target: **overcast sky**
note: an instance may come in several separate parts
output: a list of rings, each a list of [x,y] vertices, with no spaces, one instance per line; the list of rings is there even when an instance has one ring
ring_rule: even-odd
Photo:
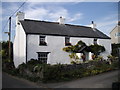
[[[27,19],[31,19],[40,20],[56,22],[60,16],[66,17],[65,18],[65,23],[67,24],[71,24],[87,26],[91,24],[91,21],[94,21],[96,24],[98,29],[104,33],[108,35],[109,35],[110,31],[116,26],[118,19],[118,2],[85,2],[82,0],[83,2],[41,2],[26,2],[22,8],[18,11],[22,11],[25,12],[25,18]],[[13,14],[23,2],[2,2],[2,12],[0,13],[2,16],[2,18],[0,18],[2,22],[2,30],[4,29],[4,31],[2,31],[3,37],[1,38],[4,40],[8,40],[8,35],[3,33],[6,31],[8,31],[8,23],[6,27],[4,27],[7,21],[9,16]],[[14,39],[15,27],[15,14],[12,18],[12,40]]]

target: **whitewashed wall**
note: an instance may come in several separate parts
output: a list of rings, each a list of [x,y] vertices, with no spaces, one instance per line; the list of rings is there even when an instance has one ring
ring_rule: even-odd
[[[14,61],[15,68],[16,67],[18,67],[18,65],[24,62],[25,64],[26,60],[26,35],[21,25],[22,24],[16,26],[16,32],[13,45],[13,53],[14,57],[13,55]]]
[[[107,56],[111,54],[111,39],[99,39],[98,42],[98,44],[104,46],[105,48],[105,52],[104,52],[99,55],[103,56],[104,59],[107,59]]]
[[[27,35],[27,58],[28,62],[31,58],[36,59],[38,59],[38,56],[36,52],[52,52],[48,54],[48,62],[46,63],[54,64],[59,63],[64,64],[68,63],[68,65],[71,61],[69,57],[69,53],[63,51],[62,48],[66,47],[65,46],[65,37],[61,36],[46,36],[46,38],[47,46],[39,46],[39,35]],[[110,39],[99,39],[98,42],[99,44],[104,46],[106,49],[107,50],[103,53],[101,55],[105,58],[109,55],[110,55],[111,52]],[[71,45],[75,45],[79,40],[81,40],[87,44],[88,45],[94,44],[93,43],[93,38],[82,38],[72,37],[71,36],[70,41],[73,44]]]
[[[63,51],[62,48],[65,47],[64,44],[64,37],[56,36],[47,36],[46,38],[47,46],[39,46],[39,35],[27,35],[27,46],[28,44],[27,51],[27,58],[28,62],[31,58],[36,59],[38,59],[38,56],[36,52],[50,52],[48,55],[48,62],[46,63],[54,64],[59,63],[66,64],[64,63],[69,63],[70,61],[69,54]]]

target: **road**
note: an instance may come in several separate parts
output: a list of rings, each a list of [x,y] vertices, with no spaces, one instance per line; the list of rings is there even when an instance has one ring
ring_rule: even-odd
[[[32,82],[30,82],[27,80],[17,78],[9,75],[5,73],[3,73],[3,80],[2,84],[3,88],[112,88],[112,82],[114,82],[118,80],[118,72],[117,70],[115,71],[108,72],[101,74],[97,75],[88,77],[86,77],[79,79],[67,82],[51,83],[44,84],[42,83],[37,84]]]

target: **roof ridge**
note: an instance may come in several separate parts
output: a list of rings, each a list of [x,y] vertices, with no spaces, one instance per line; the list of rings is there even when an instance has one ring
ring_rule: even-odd
[[[24,19],[24,21],[30,21],[41,22],[52,23],[59,23],[57,22],[52,22],[48,21],[36,20],[28,19]]]

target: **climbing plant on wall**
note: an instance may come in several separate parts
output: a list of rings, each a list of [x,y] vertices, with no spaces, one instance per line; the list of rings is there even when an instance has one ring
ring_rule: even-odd
[[[105,51],[105,47],[97,44],[93,45],[90,45],[89,47],[92,53],[94,53],[94,55],[98,56],[99,54]]]
[[[79,42],[75,45],[70,46],[63,48],[63,51],[68,52],[70,53],[69,57],[72,59],[74,59],[76,61],[80,58],[75,54],[81,51],[82,50],[88,46],[83,42],[81,41],[77,41]]]
[[[63,51],[68,52],[70,53],[69,57],[70,55],[70,58],[76,59],[75,60],[79,58],[77,56],[76,58],[76,53],[81,53],[81,51],[84,52],[84,51],[89,52],[95,53],[94,54],[96,57],[101,53],[105,51],[105,47],[97,44],[88,46],[82,41],[77,41],[79,42],[75,45],[73,45],[66,47],[63,48]]]
[[[63,48],[63,51],[74,53],[79,52],[79,50],[87,46],[84,42],[80,41],[77,41],[79,42],[75,45],[70,46],[66,47]]]

